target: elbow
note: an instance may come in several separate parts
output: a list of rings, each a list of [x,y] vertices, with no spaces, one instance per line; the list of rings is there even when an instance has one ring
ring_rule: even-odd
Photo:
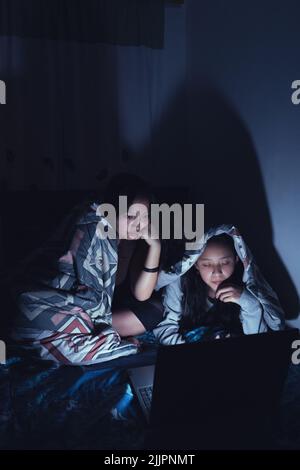
[[[144,301],[148,300],[151,296],[152,294],[152,290],[149,294],[149,291],[144,289],[138,288],[133,288],[131,289],[133,296],[134,296],[136,300],[140,301]]]
[[[152,295],[148,295],[144,293],[138,292],[133,292],[133,294],[136,299],[136,300],[140,301],[144,301],[148,300],[151,296]]]

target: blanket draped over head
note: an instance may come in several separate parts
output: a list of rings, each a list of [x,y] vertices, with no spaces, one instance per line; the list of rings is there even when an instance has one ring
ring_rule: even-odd
[[[259,301],[262,312],[262,318],[267,327],[273,330],[278,330],[283,328],[284,324],[284,314],[276,294],[264,278],[259,269],[248,247],[236,227],[231,225],[224,225],[226,224],[209,229],[197,243],[194,251],[186,251],[182,259],[170,268],[168,272],[162,271],[159,276],[156,289],[165,288],[165,299],[168,295],[168,289],[173,289],[180,276],[187,272],[196,262],[203,252],[209,239],[215,236],[225,234],[232,237],[237,254],[241,261],[244,269],[242,279],[245,286],[250,293]],[[167,308],[165,304],[165,314],[168,314]]]
[[[14,282],[13,293],[17,306],[18,313],[12,333],[13,338],[20,343],[34,348],[41,358],[69,364],[89,364],[105,361],[137,352],[137,346],[131,342],[121,339],[120,335],[112,327],[112,315],[111,308],[115,284],[118,261],[117,240],[103,237],[108,223],[98,212],[98,205],[94,203],[83,210],[73,211],[54,235],[41,249],[35,251],[25,262],[19,280]]]

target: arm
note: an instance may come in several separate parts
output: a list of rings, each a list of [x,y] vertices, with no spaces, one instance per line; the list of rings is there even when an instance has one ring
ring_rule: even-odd
[[[155,239],[145,239],[146,249],[146,253],[135,253],[130,268],[130,280],[132,293],[138,301],[144,301],[150,298],[157,283],[158,271],[152,273],[143,270],[144,266],[147,268],[157,268],[160,262],[161,244],[159,240]]]
[[[263,291],[263,289],[258,290],[255,285],[247,285],[243,288],[234,284],[230,284],[218,289],[215,297],[223,302],[233,302],[241,306],[240,318],[243,328],[245,334],[249,334],[265,332],[270,328],[274,330],[281,330],[284,326],[284,315],[276,295],[268,285],[268,293]]]
[[[105,246],[110,241],[101,239],[97,236],[96,229],[96,224],[79,224],[74,234],[71,244],[70,249],[64,262],[71,261],[71,271],[74,276],[74,286],[76,290],[73,289],[72,295],[74,304],[79,306],[89,313],[91,317],[95,319],[101,317],[104,322],[110,314],[111,296],[112,294],[111,287],[106,287],[104,279],[111,275],[110,271],[111,265],[108,261]]]
[[[185,341],[182,336],[179,332],[179,323],[182,313],[182,308],[181,304],[182,296],[181,283],[181,279],[177,278],[175,282],[166,286],[163,297],[164,312],[164,319],[160,324],[156,326],[153,332],[158,341],[163,344],[168,345],[180,344],[185,343]]]
[[[238,302],[241,308],[240,315],[240,319],[242,324],[243,330],[245,334],[252,334],[264,332],[268,329],[263,317],[263,309],[261,304],[251,292],[245,287],[243,290]]]
[[[253,282],[253,280],[247,284],[247,288],[251,293],[260,303],[263,310],[263,318],[267,327],[273,330],[280,330],[284,329],[285,325],[285,315],[278,298],[277,295],[262,275],[258,268],[256,264],[252,263],[253,277],[256,282]]]
[[[216,295],[217,299],[225,303],[230,302],[238,304],[241,308],[240,313],[240,319],[243,328],[244,334],[253,334],[267,331],[267,326],[263,317],[263,310],[262,306],[256,297],[248,290],[246,286],[244,288],[238,285],[230,284],[218,289]]]

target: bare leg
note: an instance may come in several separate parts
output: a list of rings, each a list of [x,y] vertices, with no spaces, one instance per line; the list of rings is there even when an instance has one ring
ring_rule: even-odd
[[[144,326],[133,312],[128,309],[115,310],[117,311],[112,312],[112,327],[118,332],[121,337],[125,337],[132,336],[144,333],[146,331]]]

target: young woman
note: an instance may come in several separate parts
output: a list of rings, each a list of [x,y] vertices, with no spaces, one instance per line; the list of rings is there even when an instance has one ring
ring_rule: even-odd
[[[177,344],[197,340],[210,339],[263,332],[269,329],[275,330],[282,329],[284,325],[284,315],[276,295],[262,276],[241,236],[235,227],[224,225],[209,230],[205,235],[197,255],[186,256],[183,261],[173,268],[174,274],[161,272],[158,282],[158,287],[162,287],[168,283],[165,289],[163,302],[165,311],[164,319],[154,330],[155,335],[162,344]]]
[[[157,300],[150,299],[157,280],[160,257],[160,240],[149,238],[149,212],[151,201],[151,194],[146,189],[145,182],[134,176],[123,174],[113,178],[101,202],[113,205],[117,213],[115,237],[102,236],[110,225],[105,214],[98,210],[102,207],[98,203],[87,204],[73,212],[66,222],[46,245],[27,260],[14,287],[14,292],[17,303],[18,313],[12,335],[19,343],[33,348],[41,358],[69,364],[88,364],[105,361],[137,352],[137,342],[130,338],[123,340],[122,337],[129,337],[153,328],[162,319],[162,311]],[[127,197],[127,212],[118,212],[120,195]]]

